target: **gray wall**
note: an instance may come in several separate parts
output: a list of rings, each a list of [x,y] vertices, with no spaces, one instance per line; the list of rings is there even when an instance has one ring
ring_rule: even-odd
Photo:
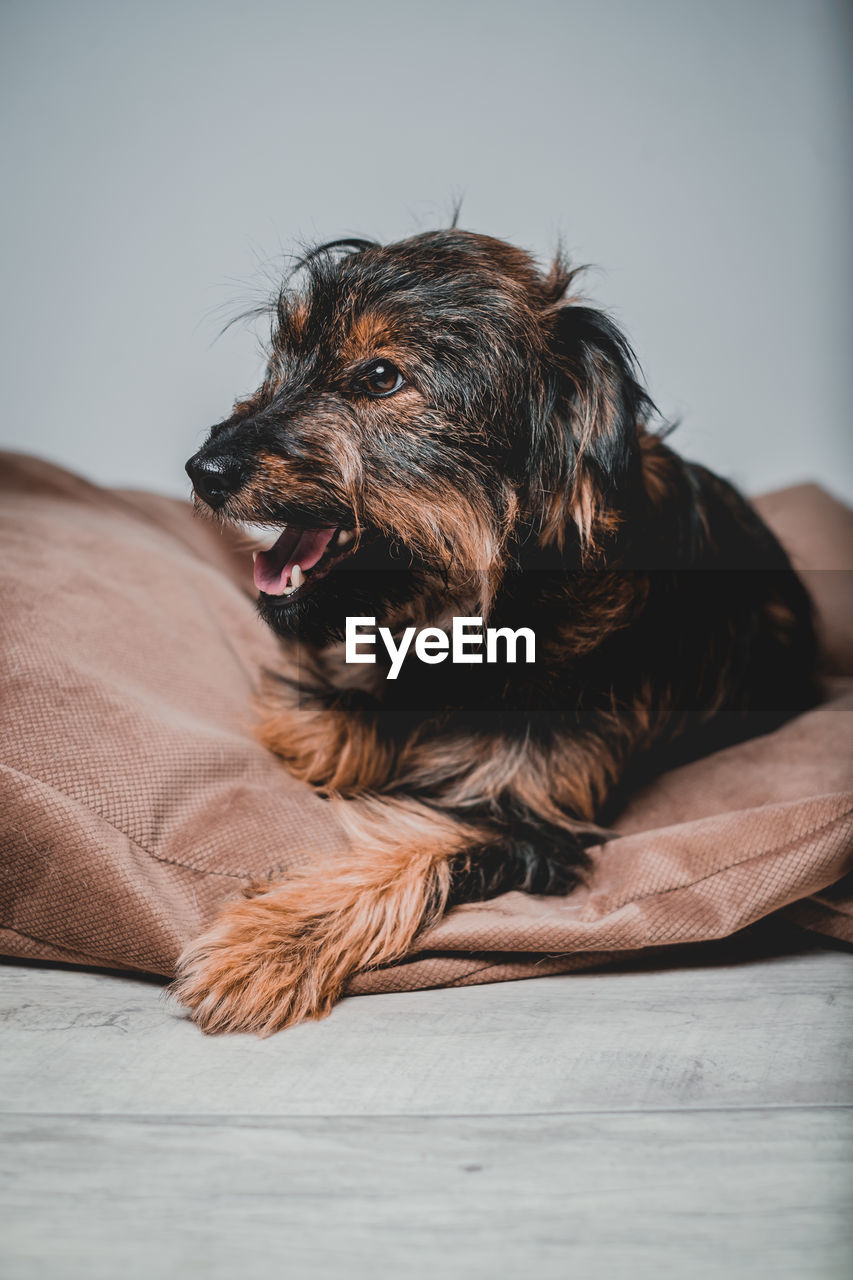
[[[464,195],[462,225],[519,242],[546,257],[560,233],[577,259],[597,264],[588,289],[628,329],[661,409],[682,418],[678,446],[754,491],[809,477],[853,498],[849,137],[850,49],[843,4],[822,0],[569,0],[362,3],[187,0],[162,3],[6,2],[2,9],[3,186],[3,443],[69,463],[98,480],[186,492],[182,464],[209,425],[255,382],[260,367],[255,339],[242,329],[213,341],[224,318],[267,287],[263,275],[295,240],[359,232],[391,239],[443,223],[456,193]]]

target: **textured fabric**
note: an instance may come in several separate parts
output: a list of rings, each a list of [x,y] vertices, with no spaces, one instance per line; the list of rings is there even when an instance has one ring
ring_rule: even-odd
[[[279,875],[315,854],[333,853],[347,843],[327,807],[253,741],[251,703],[261,668],[281,662],[275,639],[254,617],[248,551],[194,516],[186,504],[152,495],[104,490],[35,459],[0,455],[0,949],[7,955],[170,973],[179,952],[245,879]],[[622,835],[594,852],[589,882],[567,898],[534,898],[518,893],[454,910],[398,965],[357,977],[351,991],[379,991],[524,977],[604,963],[683,943],[722,938],[777,910],[810,929],[853,941],[853,886],[843,878],[853,862],[853,680],[851,513],[813,487],[803,486],[764,498],[758,504],[789,545],[818,603],[828,668],[834,675],[826,703],[772,733],[670,772],[634,797],[616,825]]]

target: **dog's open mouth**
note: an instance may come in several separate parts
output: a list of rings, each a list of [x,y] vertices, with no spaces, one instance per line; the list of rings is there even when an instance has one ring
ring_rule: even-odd
[[[267,595],[277,597],[289,597],[306,593],[314,582],[356,549],[356,536],[353,530],[338,526],[310,528],[289,524],[277,529],[243,526],[245,531],[254,543],[266,544],[266,549],[254,551],[254,582],[257,589]]]

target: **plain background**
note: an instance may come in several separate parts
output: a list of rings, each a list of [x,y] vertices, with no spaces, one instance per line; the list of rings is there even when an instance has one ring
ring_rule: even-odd
[[[356,232],[391,240],[446,223],[455,196],[463,196],[461,225],[516,241],[546,259],[560,235],[578,261],[596,264],[587,289],[628,330],[662,411],[682,418],[677,447],[755,491],[810,477],[853,499],[851,338],[850,19],[841,0],[647,0],[304,3],[264,0],[6,2],[2,6],[0,93],[2,97],[3,421],[0,442],[69,464],[98,480],[188,493],[182,464],[236,397],[255,385],[260,368],[256,336],[242,328],[215,339],[224,319],[268,291],[285,252],[298,242]]]

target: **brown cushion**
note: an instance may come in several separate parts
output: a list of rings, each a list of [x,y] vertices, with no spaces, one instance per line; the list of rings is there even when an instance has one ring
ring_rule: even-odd
[[[0,575],[2,670],[0,674],[0,949],[10,955],[170,973],[179,951],[246,878],[278,875],[315,854],[332,852],[346,843],[328,808],[252,740],[251,701],[261,667],[278,661],[277,643],[255,618],[247,553],[175,499],[102,489],[36,459],[0,454]],[[783,907],[809,927],[853,939],[847,887],[837,883],[852,862],[851,682],[836,678],[829,702],[773,733],[671,772],[634,797],[617,826],[624,836],[596,851],[588,885],[564,900],[513,895],[452,911],[402,964],[357,978],[350,989],[362,991],[493,980],[565,970],[666,945],[723,937]],[[839,676],[853,672],[853,627],[850,614],[851,514],[819,489],[803,485],[758,503],[792,548],[820,604],[830,668]]]

